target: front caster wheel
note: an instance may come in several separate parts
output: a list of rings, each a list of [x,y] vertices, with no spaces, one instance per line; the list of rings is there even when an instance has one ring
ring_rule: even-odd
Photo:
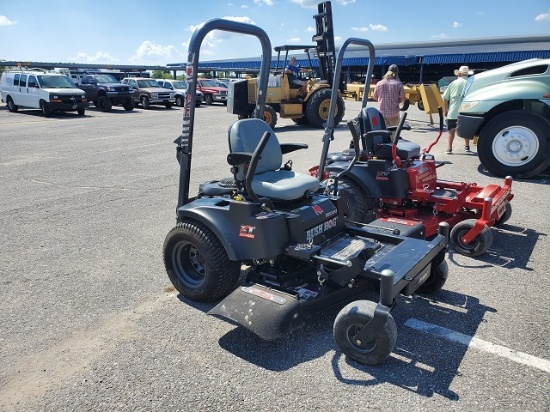
[[[389,313],[384,327],[377,331],[372,341],[361,346],[354,340],[354,336],[373,318],[377,305],[375,302],[364,300],[359,300],[351,303],[346,306],[340,311],[335,320],[333,328],[333,335],[336,342],[341,351],[349,358],[366,365],[372,365],[380,363],[386,359],[391,353],[395,346],[397,338],[397,329],[393,317]]]
[[[474,219],[469,219],[458,223],[451,229],[450,237],[454,250],[463,255],[471,257],[475,257],[481,255],[489,249],[493,241],[493,235],[491,229],[485,225],[483,229],[472,241],[467,244],[463,241],[464,236],[475,226],[476,220]]]
[[[174,286],[181,294],[190,299],[202,302],[210,302],[225,296],[233,290],[240,274],[240,266],[238,262],[229,260],[227,253],[220,241],[206,226],[198,222],[186,221],[180,223],[169,232],[164,243],[164,262],[167,273]]]
[[[432,263],[430,274],[427,280],[419,287],[418,286],[417,292],[422,293],[433,293],[441,289],[444,285],[448,277],[448,264],[444,259],[439,265],[435,265]]]

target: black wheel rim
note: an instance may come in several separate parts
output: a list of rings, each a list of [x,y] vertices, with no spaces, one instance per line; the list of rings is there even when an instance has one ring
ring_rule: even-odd
[[[362,346],[358,346],[358,344],[354,338],[361,329],[363,328],[364,324],[354,324],[349,327],[347,331],[347,338],[350,344],[358,351],[365,353],[370,353],[374,351],[376,347],[376,340],[374,339],[369,342],[365,342]]]
[[[172,263],[175,273],[185,286],[191,288],[196,288],[203,282],[206,276],[206,269],[204,257],[195,246],[188,242],[180,241],[175,245],[174,252],[172,256]]]

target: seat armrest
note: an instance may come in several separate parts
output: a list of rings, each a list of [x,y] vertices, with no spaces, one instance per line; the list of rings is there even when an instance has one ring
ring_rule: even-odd
[[[227,160],[228,164],[234,166],[248,162],[252,159],[252,153],[246,152],[232,152],[227,155]]]
[[[411,126],[408,124],[404,124],[401,130],[411,130]],[[386,130],[392,131],[392,132],[396,130],[398,126],[390,126],[386,128],[388,129]]]
[[[282,153],[282,154],[286,154],[297,150],[303,149],[307,149],[309,145],[302,143],[282,143],[280,145]]]

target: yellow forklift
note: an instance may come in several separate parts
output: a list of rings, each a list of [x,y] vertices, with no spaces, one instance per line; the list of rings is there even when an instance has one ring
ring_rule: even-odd
[[[331,2],[327,1],[318,5],[318,13],[314,15],[316,26],[316,34],[311,38],[317,45],[284,45],[273,48],[277,53],[276,67],[269,77],[264,115],[264,121],[274,128],[277,122],[278,113],[281,118],[290,118],[297,124],[323,128],[327,121],[329,114],[330,99],[333,87],[337,87],[341,92],[345,88],[343,80],[339,85],[332,85],[335,62],[335,52]],[[246,80],[230,83],[227,108],[230,113],[238,115],[239,119],[253,117],[257,93],[258,83],[257,77]],[[304,77],[304,73],[300,73],[297,77],[307,82],[307,91],[305,95],[299,95],[299,88],[293,85],[285,71],[289,58],[289,53],[295,51],[303,51],[307,57],[307,67],[301,66],[309,69],[309,75]],[[344,115],[345,109],[343,97],[339,94],[334,111],[334,125],[338,126]],[[318,64],[314,64],[315,57]],[[304,60],[298,62],[306,64]]]

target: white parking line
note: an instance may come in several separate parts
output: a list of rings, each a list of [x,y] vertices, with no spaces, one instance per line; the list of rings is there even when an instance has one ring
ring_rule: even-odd
[[[425,322],[414,318],[409,318],[404,324],[410,328],[441,337],[450,341],[460,343],[469,347],[481,350],[507,358],[515,362],[539,369],[550,374],[550,361],[530,355],[499,345],[494,344],[475,337],[470,336],[465,334]]]

